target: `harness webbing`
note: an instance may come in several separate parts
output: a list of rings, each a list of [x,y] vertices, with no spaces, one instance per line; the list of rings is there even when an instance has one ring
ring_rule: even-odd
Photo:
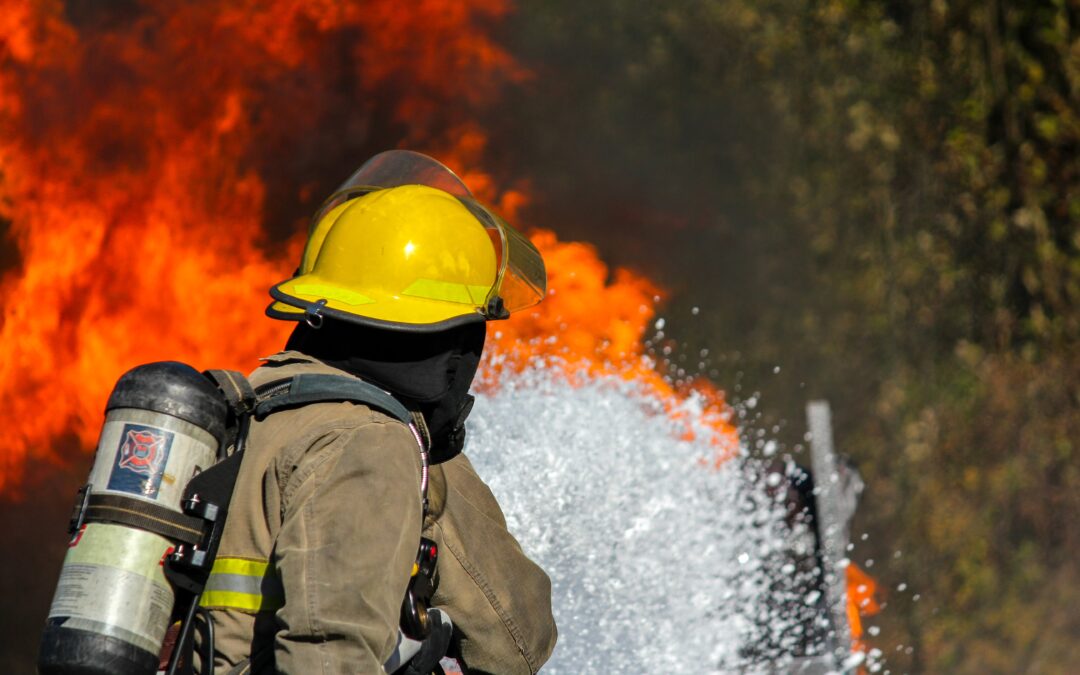
[[[87,501],[84,522],[100,522],[121,524],[152,532],[177,543],[198,544],[202,540],[204,523],[202,519],[186,515],[160,505],[135,498],[112,494],[91,493]]]
[[[408,426],[412,421],[408,409],[388,393],[376,386],[358,379],[336,375],[320,374],[301,374],[291,378],[275,381],[259,387],[257,391],[261,396],[265,392],[275,392],[280,388],[286,388],[283,393],[275,393],[266,398],[262,398],[255,407],[255,419],[260,420],[279,410],[318,402],[341,401],[359,402],[387,413]]]
[[[218,369],[205,371],[205,375],[213,379],[236,415],[252,413],[256,400],[256,394],[248,380],[243,374],[237,371]]]

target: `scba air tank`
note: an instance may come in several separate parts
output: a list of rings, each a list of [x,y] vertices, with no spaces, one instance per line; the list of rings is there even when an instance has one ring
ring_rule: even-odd
[[[139,675],[156,673],[159,653],[176,599],[165,574],[165,558],[175,545],[168,538],[138,525],[168,519],[170,513],[180,513],[184,488],[194,475],[215,464],[225,431],[227,404],[216,385],[194,368],[178,362],[158,362],[137,367],[120,377],[106,405],[106,417],[88,483],[88,515],[72,536],[48,616],[37,664],[42,675],[60,674],[99,675]]]

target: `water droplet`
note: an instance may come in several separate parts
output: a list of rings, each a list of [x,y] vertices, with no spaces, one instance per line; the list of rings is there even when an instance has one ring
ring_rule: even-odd
[[[863,652],[853,652],[844,659],[843,666],[844,671],[850,671],[863,664],[865,660],[866,656]]]

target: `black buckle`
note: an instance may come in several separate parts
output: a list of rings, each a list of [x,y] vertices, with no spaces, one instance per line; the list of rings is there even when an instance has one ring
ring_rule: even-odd
[[[413,573],[408,586],[402,607],[401,618],[401,630],[409,637],[421,641],[429,635],[431,628],[428,612],[435,589],[434,578],[436,569],[438,553],[437,545],[430,539],[422,537]]]
[[[74,536],[82,527],[84,523],[90,497],[92,485],[88,482],[78,490],[76,499],[71,516],[69,520],[68,531],[69,535]]]
[[[193,593],[201,592],[212,566],[212,555],[217,544],[220,540],[225,521],[221,517],[222,511],[217,504],[202,501],[197,493],[182,502],[184,514],[199,518],[210,525],[204,528],[203,540],[196,546],[179,545],[168,557],[167,575],[172,583]]]
[[[489,320],[504,320],[510,318],[510,312],[506,309],[502,297],[495,295],[488,303],[484,312],[485,317]]]

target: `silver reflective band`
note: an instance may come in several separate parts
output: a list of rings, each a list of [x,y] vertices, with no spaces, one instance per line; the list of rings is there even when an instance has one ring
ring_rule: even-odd
[[[247,612],[271,611],[281,608],[284,603],[284,593],[279,579],[267,561],[223,557],[216,560],[200,602],[203,607],[236,609]]]

